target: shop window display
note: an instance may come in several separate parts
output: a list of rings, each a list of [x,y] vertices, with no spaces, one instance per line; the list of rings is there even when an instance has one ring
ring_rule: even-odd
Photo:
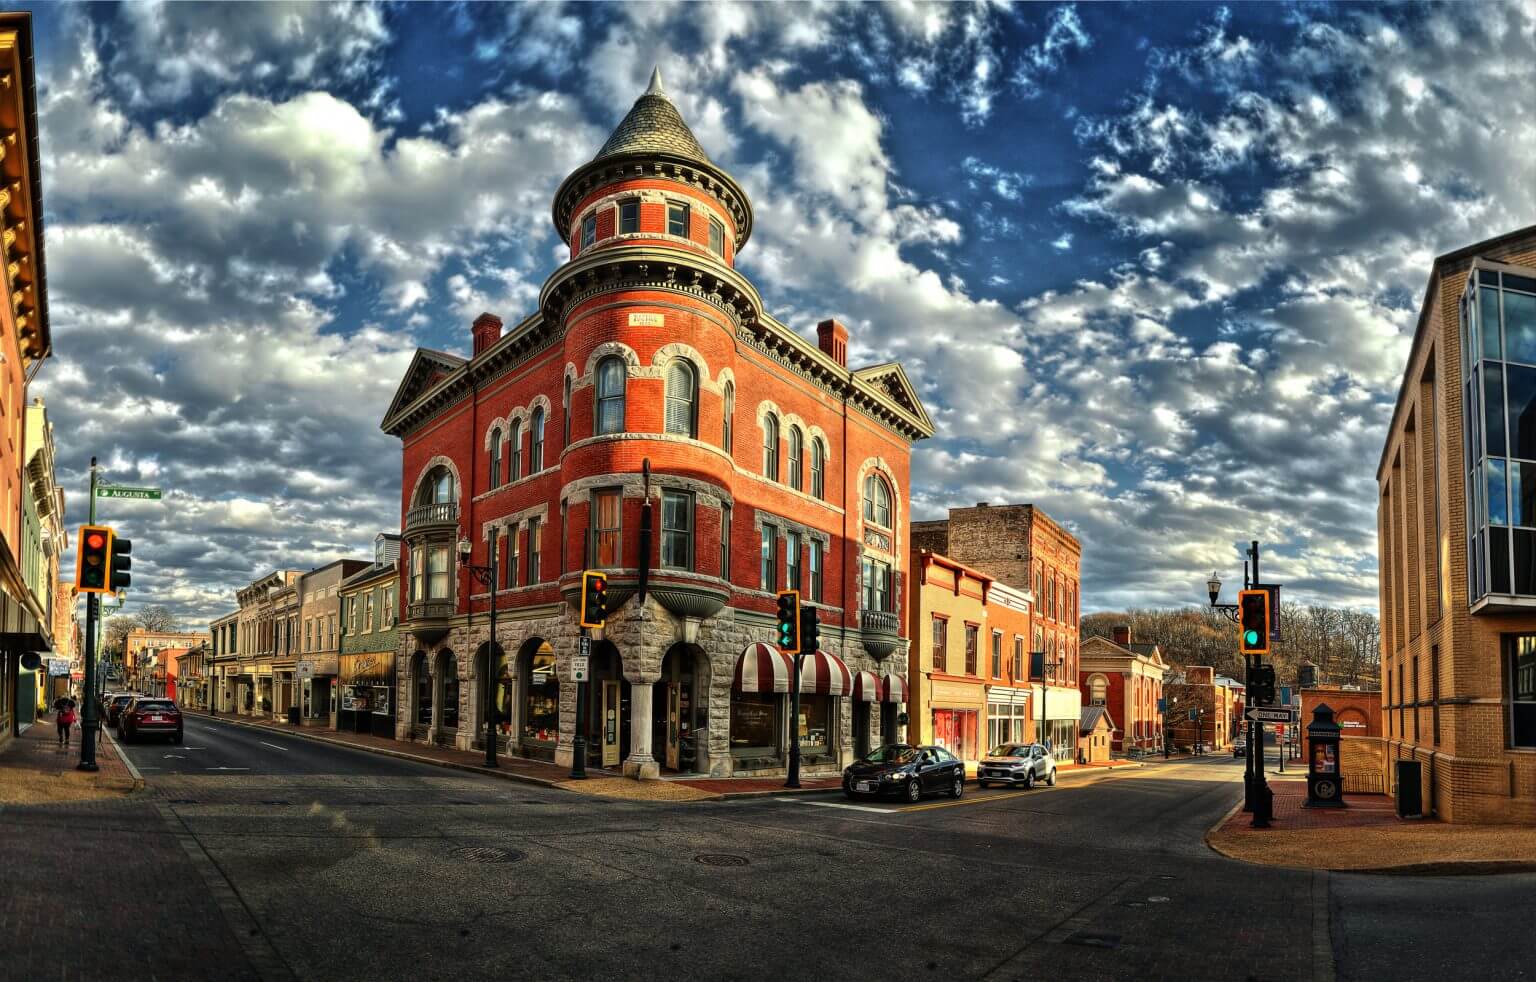
[[[531,656],[523,717],[522,738],[526,741],[552,744],[558,739],[559,727],[559,681],[557,676],[555,655],[547,644]]]
[[[730,744],[733,755],[746,757],[774,755],[778,746],[777,726],[782,696],[777,694],[732,692],[731,697],[730,724]]]

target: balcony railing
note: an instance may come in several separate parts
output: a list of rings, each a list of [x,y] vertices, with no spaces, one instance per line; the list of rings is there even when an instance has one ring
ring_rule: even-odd
[[[414,506],[407,511],[405,526],[407,531],[426,526],[443,525],[455,525],[458,520],[457,502],[441,502]]]
[[[867,633],[887,635],[899,635],[899,626],[898,615],[892,612],[865,609],[860,612],[860,628]]]
[[[455,603],[451,600],[427,600],[409,603],[407,608],[408,618],[412,621],[444,619],[454,616],[455,611]]]

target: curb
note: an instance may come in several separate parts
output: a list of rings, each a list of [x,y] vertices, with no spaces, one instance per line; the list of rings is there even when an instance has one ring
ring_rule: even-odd
[[[103,725],[99,729],[98,734],[100,739],[110,742],[114,752],[120,761],[124,764],[133,780],[133,787],[128,793],[130,795],[138,793],[145,789],[146,783],[142,775],[111,734],[108,728]]]
[[[315,734],[305,733],[302,729],[290,730],[219,716],[210,716],[206,713],[183,711],[185,715],[231,724],[253,730],[276,732],[348,750],[375,754],[418,763],[564,791],[571,791],[558,781],[453,761],[446,761],[390,749],[352,744]]]

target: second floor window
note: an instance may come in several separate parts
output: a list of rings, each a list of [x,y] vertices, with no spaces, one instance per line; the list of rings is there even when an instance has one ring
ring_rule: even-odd
[[[365,602],[364,623],[363,631],[366,633],[372,633],[374,629],[375,599],[371,590],[366,596]]]
[[[693,569],[693,496],[680,491],[662,490],[660,565],[665,567],[689,570]]]
[[[518,525],[514,524],[508,528],[506,536],[508,560],[505,569],[505,585],[510,588],[519,585],[520,542]]]
[[[631,234],[639,231],[639,219],[640,203],[636,198],[620,203],[618,210],[619,234]]]
[[[789,439],[788,446],[789,454],[788,465],[790,486],[796,490],[803,490],[803,436],[799,427],[792,425],[789,431]]]
[[[522,455],[521,451],[522,439],[521,421],[511,423],[509,441],[510,445],[508,481],[517,481],[522,475]]]
[[[685,204],[669,203],[667,209],[667,230],[669,235],[684,237],[689,237],[689,225],[690,211],[689,206]]]
[[[493,489],[501,485],[502,449],[502,434],[499,428],[494,428],[491,434],[491,442],[489,476],[489,487]]]
[[[891,612],[891,566],[887,563],[866,557],[863,561],[863,605],[865,610],[887,612]]]
[[[777,587],[776,548],[776,527],[764,524],[761,528],[760,557],[760,578],[761,588],[766,591],[775,591]]]
[[[808,591],[809,598],[813,601],[819,603],[823,602],[823,551],[825,547],[821,541],[812,539],[809,543]]]
[[[569,375],[565,377],[563,392],[562,417],[562,448],[569,445],[571,441],[571,407],[572,381]]]
[[[934,616],[931,623],[932,645],[931,655],[933,671],[940,673],[947,673],[947,620],[941,617]]]
[[[536,473],[543,470],[545,425],[545,410],[541,407],[534,410],[530,430],[529,474]]]
[[[457,497],[453,474],[445,467],[440,466],[433,469],[427,476],[418,494],[417,505],[454,503]]]
[[[1012,677],[1016,680],[1024,678],[1024,639],[1020,636],[1015,636],[1014,641]]]
[[[395,621],[395,590],[393,586],[388,586],[384,591],[381,615],[381,627],[385,629],[392,627]]]
[[[721,511],[720,556],[720,577],[730,582],[731,576],[730,566],[731,562],[732,515],[733,511],[731,504],[722,504]]]
[[[1001,632],[993,632],[992,637],[991,660],[991,676],[996,677],[1002,677],[1002,650],[1003,636]]]
[[[596,370],[596,403],[595,432],[600,435],[623,432],[625,419],[625,390],[627,370],[622,357],[610,356],[600,362]]]
[[[886,529],[892,528],[891,517],[891,499],[889,489],[883,480],[876,475],[872,474],[865,479],[864,498],[864,520]]]
[[[582,219],[580,237],[580,249],[584,250],[594,244],[596,239],[596,214],[591,214]]]
[[[721,447],[728,456],[733,452],[733,423],[735,396],[733,383],[726,381],[723,394],[723,414]]]
[[[977,674],[977,661],[978,629],[976,625],[967,624],[965,628],[965,674],[973,676]]]
[[[817,499],[825,499],[824,475],[825,467],[825,447],[820,437],[812,437],[811,470],[811,486],[810,493]]]
[[[786,578],[785,588],[798,591],[802,589],[801,578],[800,533],[791,531],[786,534],[785,564]]]
[[[693,365],[680,357],[674,360],[668,367],[665,378],[665,413],[664,428],[666,433],[693,437],[697,435],[696,423],[697,377]]]
[[[764,476],[770,480],[777,481],[779,476],[779,426],[777,417],[770,413],[764,418],[763,471]]]
[[[529,519],[527,536],[528,540],[528,569],[527,582],[531,585],[541,581],[541,544],[540,540],[542,524],[540,518],[534,517]]]
[[[621,558],[621,491],[616,489],[593,492],[591,521],[592,529],[593,566],[601,568],[619,567]]]

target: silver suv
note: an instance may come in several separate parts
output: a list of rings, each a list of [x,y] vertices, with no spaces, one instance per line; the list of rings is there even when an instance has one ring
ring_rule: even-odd
[[[979,762],[977,774],[978,785],[983,788],[994,783],[1032,788],[1038,780],[1052,787],[1056,782],[1057,763],[1053,755],[1041,744],[1009,743],[994,748]]]

